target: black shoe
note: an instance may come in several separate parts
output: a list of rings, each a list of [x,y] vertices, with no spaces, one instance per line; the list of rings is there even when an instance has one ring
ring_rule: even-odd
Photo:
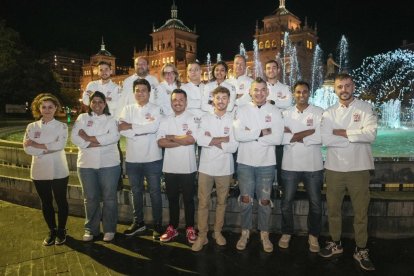
[[[354,258],[359,264],[362,269],[369,271],[371,271],[375,270],[375,267],[369,257],[368,250],[369,249],[363,248],[356,248],[353,256]]]
[[[144,222],[140,222],[139,224],[133,223],[128,229],[124,231],[124,234],[127,236],[133,236],[141,233],[145,231],[146,230],[146,226],[145,226]]]
[[[48,234],[48,236],[44,239],[43,244],[45,246],[50,246],[54,244],[55,244],[56,234],[56,229],[51,229]]]
[[[322,257],[327,258],[329,258],[335,255],[338,255],[343,253],[343,248],[340,241],[336,242],[332,241],[328,241],[325,247],[320,249],[319,255]]]
[[[65,243],[66,239],[66,229],[62,229],[58,228],[56,232],[55,246],[56,245],[61,245]]]
[[[163,230],[161,225],[159,224],[155,224],[153,228],[153,239],[155,240],[159,240],[161,235],[163,234]]]

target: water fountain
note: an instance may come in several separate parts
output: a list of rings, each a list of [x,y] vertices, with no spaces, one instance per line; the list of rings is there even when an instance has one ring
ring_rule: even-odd
[[[348,69],[349,64],[348,47],[348,42],[345,36],[343,34],[338,45],[339,55],[339,72],[346,72]]]
[[[245,48],[243,43],[240,43],[239,49],[239,53],[240,55],[245,57],[247,61],[248,57],[248,56]]]
[[[258,77],[263,78],[263,71],[261,61],[260,62],[259,49],[258,44],[256,38],[253,42],[253,49],[254,67],[255,68],[254,75],[256,79]]]
[[[311,95],[313,96],[316,89],[320,88],[323,82],[323,73],[322,56],[323,52],[319,45],[316,45],[314,52],[312,64],[312,68],[311,73],[312,71],[311,82],[311,88],[310,86],[311,91]]]

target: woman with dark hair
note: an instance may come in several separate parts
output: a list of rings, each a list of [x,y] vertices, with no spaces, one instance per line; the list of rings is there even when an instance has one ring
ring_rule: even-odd
[[[68,130],[66,124],[55,120],[54,116],[60,108],[60,104],[58,100],[54,95],[47,93],[42,93],[35,97],[31,105],[33,117],[38,120],[32,123],[27,126],[23,144],[24,151],[28,154],[32,155],[31,172],[31,178],[41,201],[42,212],[45,220],[49,228],[49,235],[43,240],[43,245],[48,246],[55,244],[60,245],[66,241],[66,225],[68,214],[67,189],[69,172],[64,148],[67,142]],[[55,199],[58,209],[58,224],[56,224],[55,211],[53,205],[53,198]]]
[[[232,112],[233,110],[236,97],[236,90],[234,86],[229,82],[226,79],[228,71],[228,65],[223,61],[219,61],[212,68],[213,72],[213,76],[211,82],[207,83],[204,87],[203,97],[202,98],[201,109],[206,112],[213,113],[214,109],[212,98],[213,99],[212,93],[214,89],[220,86],[227,88],[230,92],[230,101],[227,108],[227,112]]]
[[[80,114],[72,130],[72,142],[79,147],[77,164],[78,170],[78,174],[83,191],[85,210],[85,232],[83,236],[83,241],[90,241],[100,234],[100,224],[101,218],[104,235],[103,240],[109,242],[113,240],[115,235],[118,215],[117,203],[117,188],[120,171],[120,159],[117,144],[120,137],[116,120],[110,115],[105,96],[102,92],[96,91],[90,97],[90,101],[88,113]],[[103,204],[101,209],[101,200]]]

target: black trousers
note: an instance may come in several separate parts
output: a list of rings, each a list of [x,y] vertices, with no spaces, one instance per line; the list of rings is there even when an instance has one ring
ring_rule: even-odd
[[[184,207],[185,215],[186,227],[194,227],[194,220],[195,208],[194,204],[195,186],[195,172],[190,174],[183,174],[165,173],[166,191],[167,196],[169,203],[169,208],[170,224],[175,228],[177,228],[179,224],[179,193],[181,192],[183,196]]]
[[[69,177],[65,177],[65,178],[49,180],[33,180],[34,185],[41,201],[41,206],[43,215],[49,229],[56,229],[57,227],[60,229],[65,229],[68,215],[67,189]],[[56,225],[55,211],[53,204],[53,198],[54,198],[58,208],[58,224]]]

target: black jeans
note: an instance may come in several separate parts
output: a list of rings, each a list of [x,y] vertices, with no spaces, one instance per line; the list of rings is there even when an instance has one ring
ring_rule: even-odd
[[[65,178],[49,180],[33,180],[35,187],[41,201],[41,206],[44,218],[50,230],[51,229],[56,229],[56,223],[55,212],[53,204],[53,198],[54,196],[58,209],[58,229],[65,229],[68,215],[67,189],[69,177],[65,177]]]
[[[179,224],[179,196],[180,190],[183,195],[184,207],[185,215],[186,227],[194,227],[194,220],[195,208],[194,204],[195,186],[195,172],[188,174],[183,174],[165,173],[166,191],[169,203],[169,208],[170,224],[175,228],[177,228]]]

